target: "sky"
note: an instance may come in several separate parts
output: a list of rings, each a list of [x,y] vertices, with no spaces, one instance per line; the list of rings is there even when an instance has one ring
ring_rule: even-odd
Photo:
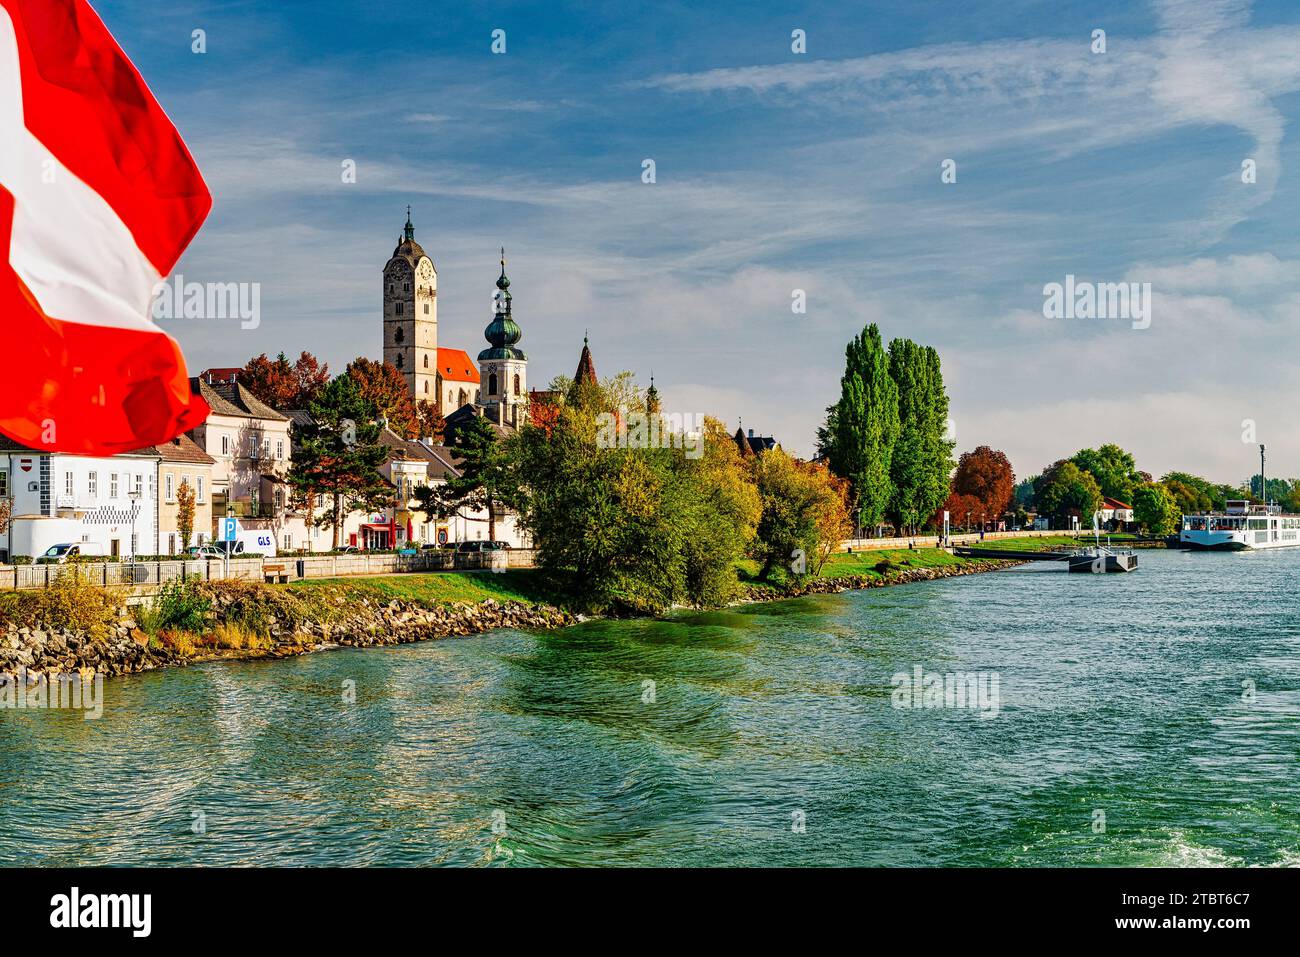
[[[825,409],[837,398],[846,342],[869,322],[940,351],[958,453],[984,444],[1005,450],[1020,478],[1080,449],[1116,441],[1156,477],[1175,468],[1234,483],[1257,471],[1259,441],[1270,446],[1270,475],[1300,476],[1295,343],[1300,325],[1300,193],[1291,172],[1300,168],[1292,122],[1300,108],[1300,8],[1293,3],[1211,0],[1093,3],[1048,2],[740,3],[391,3],[91,0],[186,139],[215,197],[212,215],[176,269],[189,281],[260,283],[261,324],[242,330],[237,320],[165,320],[194,371],[307,348],[339,371],[355,356],[381,357],[381,274],[411,205],[416,237],[438,268],[439,344],[478,354],[504,245],[533,388],[574,370],[585,332],[601,376],[632,369],[644,386],[653,372],[667,412],[710,413],[810,456]],[[1070,276],[1089,283],[1151,283],[1151,319],[1045,317],[1044,287]],[[505,30],[505,53],[492,53],[493,30]],[[204,30],[207,52],[193,53],[193,30]],[[804,31],[806,52],[791,49],[794,30]],[[795,289],[804,291],[807,312],[793,311]],[[654,160],[655,182],[643,182],[644,160]]]

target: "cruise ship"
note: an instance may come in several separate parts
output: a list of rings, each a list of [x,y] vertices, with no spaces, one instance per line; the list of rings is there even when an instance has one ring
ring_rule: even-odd
[[[1246,500],[1228,500],[1224,511],[1183,515],[1179,538],[1183,544],[1193,549],[1220,550],[1237,550],[1294,547],[1300,545],[1300,515],[1282,513],[1279,506],[1252,505]]]

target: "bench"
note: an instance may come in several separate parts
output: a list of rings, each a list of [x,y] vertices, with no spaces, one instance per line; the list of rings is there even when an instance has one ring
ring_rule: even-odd
[[[287,583],[289,578],[286,566],[282,564],[264,564],[262,569],[264,577],[267,583],[274,583],[278,580],[279,583]]]

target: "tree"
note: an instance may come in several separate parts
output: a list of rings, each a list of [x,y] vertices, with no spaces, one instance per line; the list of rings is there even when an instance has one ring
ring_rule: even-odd
[[[949,493],[948,477],[953,467],[951,455],[954,443],[946,437],[949,403],[943,383],[938,353],[932,348],[920,346],[909,340],[899,338],[890,343],[888,355],[890,375],[897,387],[899,432],[891,453],[890,480],[892,489],[889,510],[897,528],[914,525],[933,513]]]
[[[195,494],[187,479],[183,478],[176,492],[177,508],[177,529],[181,539],[182,551],[187,551],[190,547],[195,517]]]
[[[328,512],[318,515],[310,509],[315,526],[332,528],[333,549],[340,545],[340,529],[351,512],[385,507],[393,501],[394,490],[378,471],[388,452],[380,442],[380,427],[375,423],[376,411],[374,405],[362,396],[359,386],[349,374],[336,377],[309,406],[311,425],[293,425],[295,450],[288,480],[299,500],[309,502],[316,495],[329,496],[331,506]]]
[[[387,420],[388,427],[400,437],[410,439],[418,438],[416,407],[403,374],[394,366],[385,362],[376,362],[364,357],[358,357],[346,367],[346,373],[357,383],[361,395],[375,407],[377,414]]]
[[[1035,483],[1040,476],[1034,475],[1018,483],[1015,487],[1014,496],[1016,504],[1023,508],[1027,508],[1033,505],[1034,497]]]
[[[516,505],[522,498],[518,476],[513,460],[491,423],[484,416],[477,416],[455,431],[451,446],[460,460],[456,465],[459,475],[452,475],[443,483],[433,486],[419,486],[414,490],[420,509],[429,520],[435,515],[444,517],[465,508],[487,511],[489,540],[496,540],[495,516],[500,507]]]
[[[840,398],[828,411],[826,423],[819,432],[819,443],[834,473],[850,482],[853,507],[861,523],[868,526],[879,526],[892,497],[891,475],[892,453],[899,434],[898,387],[889,373],[888,361],[877,326],[872,324],[848,344]]]
[[[1090,523],[1091,517],[1101,506],[1103,496],[1096,480],[1091,473],[1082,469],[1072,460],[1061,460],[1046,468],[1038,480],[1035,490],[1035,501],[1040,513],[1054,517],[1063,528],[1068,517],[1076,513],[1082,521]]]
[[[1261,478],[1259,473],[1254,473],[1249,480],[1250,495],[1254,499],[1264,504],[1281,502],[1288,498],[1291,492],[1293,481],[1281,478],[1268,477],[1266,483],[1267,487],[1266,494],[1261,494]]]
[[[1106,444],[1095,450],[1083,448],[1070,459],[1080,468],[1091,473],[1104,496],[1130,504],[1134,488],[1142,482],[1133,456],[1115,444]]]
[[[1175,496],[1184,512],[1199,512],[1224,509],[1226,505],[1226,498],[1243,496],[1229,487],[1216,485],[1203,478],[1186,472],[1170,471],[1160,480]]]
[[[421,400],[416,403],[416,438],[431,438],[438,442],[442,441],[446,426],[444,418],[435,404]]]
[[[962,453],[952,480],[952,491],[954,495],[968,498],[975,502],[974,506],[966,505],[971,511],[986,516],[990,520],[997,520],[1007,511],[1013,501],[1015,489],[1015,479],[1009,459],[1002,451],[993,449],[988,446],[979,446],[974,451]]]
[[[1156,536],[1167,536],[1175,533],[1180,527],[1182,513],[1173,495],[1160,483],[1146,483],[1136,487],[1133,494],[1134,520],[1150,534]]]
[[[322,363],[312,354],[304,350],[294,364],[293,371],[296,382],[296,393],[293,408],[304,409],[318,399],[330,380],[328,364]]]
[[[570,391],[566,402],[557,402],[548,429],[530,421],[505,445],[528,482],[520,506],[521,521],[531,534],[540,571],[568,591],[574,605],[598,612],[656,614],[680,603],[706,608],[726,604],[739,589],[735,568],[754,534],[760,511],[758,496],[733,442],[720,422],[706,418],[701,456],[691,458],[681,446],[652,448],[611,447],[597,440],[602,414],[618,414],[619,393],[606,385],[586,383]]]
[[[273,408],[280,409],[294,408],[299,390],[298,379],[285,354],[281,351],[275,360],[270,360],[265,353],[251,359],[239,373],[238,382],[260,400]]]
[[[753,472],[762,508],[754,544],[754,554],[762,563],[761,576],[768,579],[776,568],[792,570],[797,575],[820,571],[829,555],[851,532],[847,503],[847,483],[837,479],[823,468],[798,462],[777,447],[753,459]]]
[[[263,402],[277,409],[305,409],[320,393],[329,380],[327,365],[321,363],[309,352],[303,351],[292,365],[282,351],[273,361],[264,353],[249,360],[238,376],[238,382]]]
[[[8,532],[12,514],[12,500],[7,497],[0,497],[0,535]]]

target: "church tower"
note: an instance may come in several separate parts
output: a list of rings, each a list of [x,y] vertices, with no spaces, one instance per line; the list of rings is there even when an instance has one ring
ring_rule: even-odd
[[[522,425],[527,417],[528,399],[526,376],[527,356],[523,351],[515,347],[523,334],[512,316],[512,298],[509,290],[510,282],[505,273],[505,256],[502,248],[501,259],[501,274],[496,284],[498,290],[494,297],[494,317],[483,333],[491,347],[479,353],[478,360],[480,367],[479,402],[488,418],[502,425],[517,427]]]
[[[383,360],[401,371],[415,400],[438,404],[437,377],[438,369],[437,346],[437,274],[432,262],[415,239],[408,205],[404,233],[383,271]]]

